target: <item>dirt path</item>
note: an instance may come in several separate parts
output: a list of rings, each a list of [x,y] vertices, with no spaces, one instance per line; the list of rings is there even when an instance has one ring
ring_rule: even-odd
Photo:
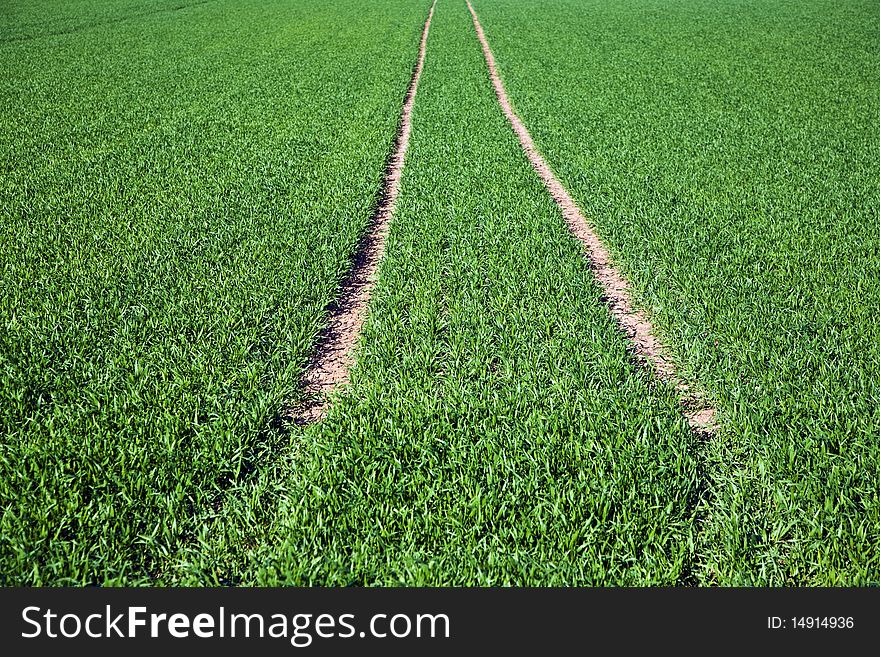
[[[466,0],[481,44],[495,91],[504,113],[511,124],[529,160],[559,207],[571,231],[586,247],[594,275],[601,287],[607,304],[613,316],[631,344],[638,360],[650,365],[661,379],[671,382],[679,393],[683,413],[693,429],[705,433],[714,432],[715,410],[704,403],[688,389],[688,385],[678,377],[673,363],[668,356],[669,350],[655,337],[653,328],[645,313],[632,306],[629,283],[613,265],[609,253],[572,198],[557,178],[538,150],[528,130],[513,109],[497,70],[496,64],[485,34],[471,3]]]
[[[398,193],[411,130],[411,117],[418,83],[424,66],[427,39],[436,1],[431,6],[422,33],[417,61],[405,98],[391,156],[387,163],[378,205],[358,246],[349,274],[342,283],[340,296],[328,309],[327,325],[320,335],[315,353],[302,379],[304,400],[300,405],[289,410],[288,417],[298,424],[308,424],[318,421],[326,415],[330,394],[335,388],[348,382],[350,368],[354,362],[354,352],[367,312],[368,303],[375,285],[377,270],[383,254]]]

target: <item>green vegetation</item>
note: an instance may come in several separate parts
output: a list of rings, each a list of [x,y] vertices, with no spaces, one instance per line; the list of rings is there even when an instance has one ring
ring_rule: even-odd
[[[99,28],[109,27],[116,23],[131,20],[135,26],[138,21],[153,14],[188,10],[215,0],[69,0],[62,2],[55,0],[5,0],[0,14],[0,43],[42,38]]]
[[[721,410],[722,431],[708,446],[710,495],[702,509],[699,582],[730,584],[853,584],[880,581],[880,495],[876,479],[880,454],[880,228],[880,84],[880,9],[870,0],[810,0],[795,3],[731,0],[557,0],[537,3],[520,0],[474,0],[512,99],[548,160],[604,236],[676,352],[684,372],[710,392]]]
[[[271,422],[285,402],[295,400],[299,374],[375,201],[415,57],[428,3],[405,0],[309,2],[217,1],[174,9],[180,2],[4,2],[0,27],[0,172],[0,582],[7,584],[144,583],[163,576],[162,565],[201,524],[200,518],[220,494],[271,453],[283,436]]]
[[[602,235],[677,360],[681,374],[719,407],[719,432],[707,439],[690,432],[671,388],[636,367],[609,315],[582,251],[524,156],[495,99],[464,0],[438,0],[399,200],[352,379],[321,424],[284,427],[282,410],[299,399],[299,378],[375,204],[430,0],[71,0],[6,0],[0,12],[0,485],[0,584],[322,584],[333,585],[880,584],[880,324],[880,84],[880,11],[871,0],[474,0],[514,104],[547,159]]]
[[[325,422],[293,436],[294,447],[275,478],[261,478],[219,517],[183,570],[197,581],[336,585],[671,584],[688,576],[691,562],[692,517],[698,492],[693,437],[676,408],[674,396],[631,365],[624,341],[613,325],[578,244],[526,160],[495,99],[465,3],[440,2],[432,23],[426,64],[416,99],[412,137],[399,201],[351,388],[341,396]],[[259,510],[279,507],[268,521]]]

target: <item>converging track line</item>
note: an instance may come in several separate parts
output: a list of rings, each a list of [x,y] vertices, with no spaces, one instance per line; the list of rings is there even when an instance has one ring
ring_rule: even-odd
[[[470,0],[466,0],[487,64],[491,80],[499,102],[526,155],[560,209],[570,230],[586,247],[594,276],[601,287],[609,310],[630,343],[639,361],[650,364],[657,376],[673,385],[679,394],[682,411],[692,429],[701,433],[709,434],[714,432],[715,409],[708,406],[690,391],[687,385],[677,374],[675,366],[668,356],[669,349],[656,338],[652,325],[644,312],[635,308],[632,302],[629,283],[611,262],[610,254],[577,205],[538,150],[529,132],[513,108],[500,77],[488,41]]]
[[[328,307],[327,325],[320,334],[315,352],[302,378],[303,400],[297,407],[289,409],[287,416],[299,425],[311,424],[326,417],[332,391],[348,382],[350,368],[354,361],[354,351],[366,317],[368,304],[375,285],[378,266],[383,256],[392,217],[399,192],[404,161],[411,133],[411,119],[418,83],[424,66],[427,40],[436,0],[430,8],[422,33],[417,61],[405,98],[391,156],[387,164],[377,207],[355,253],[350,272],[342,283],[339,298]]]

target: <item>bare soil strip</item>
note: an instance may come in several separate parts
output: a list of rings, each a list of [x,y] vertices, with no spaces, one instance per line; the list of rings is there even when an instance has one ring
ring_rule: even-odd
[[[327,324],[319,337],[315,353],[302,379],[303,401],[299,406],[289,409],[288,418],[300,425],[310,424],[320,420],[326,415],[332,391],[348,382],[350,368],[354,362],[354,352],[367,312],[368,303],[375,285],[378,266],[382,258],[399,189],[405,156],[410,138],[412,112],[419,79],[424,65],[427,39],[436,1],[431,6],[422,33],[417,62],[406,94],[391,155],[387,163],[377,207],[355,253],[349,273],[342,283],[339,298],[328,306]]]
[[[529,160],[559,207],[572,233],[585,245],[594,275],[604,292],[604,299],[617,323],[629,341],[639,362],[649,365],[660,378],[673,384],[679,394],[682,411],[692,429],[704,433],[714,433],[715,409],[708,406],[689,390],[687,384],[678,377],[674,364],[668,357],[669,350],[656,338],[651,324],[645,313],[633,307],[629,284],[612,263],[609,253],[572,198],[539,152],[528,130],[514,110],[504,88],[485,34],[471,3],[466,0],[485,57],[496,94],[504,113],[511,124]]]

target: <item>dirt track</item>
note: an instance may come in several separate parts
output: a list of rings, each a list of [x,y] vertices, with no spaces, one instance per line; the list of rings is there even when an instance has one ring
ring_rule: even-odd
[[[375,284],[378,267],[384,252],[391,219],[399,191],[402,172],[411,131],[411,118],[418,84],[424,64],[428,34],[436,0],[431,7],[422,32],[417,61],[405,98],[391,156],[387,163],[378,205],[358,246],[349,274],[342,283],[339,299],[328,308],[327,325],[320,335],[315,353],[302,380],[304,400],[298,407],[290,409],[289,416],[296,424],[310,424],[325,417],[331,391],[349,381],[349,371],[354,361],[354,352],[367,312],[367,307]]]
[[[714,431],[715,410],[703,403],[689,391],[688,387],[677,375],[674,364],[668,357],[669,351],[656,337],[647,315],[632,305],[629,284],[612,263],[609,253],[570,195],[557,178],[538,150],[529,132],[513,108],[505,90],[485,34],[471,3],[466,0],[482,48],[497,97],[505,115],[511,124],[529,160],[559,207],[571,231],[585,246],[590,260],[594,276],[601,287],[607,304],[613,316],[631,344],[637,358],[642,362],[650,365],[660,378],[673,383],[680,395],[682,411],[693,429],[705,433]]]

